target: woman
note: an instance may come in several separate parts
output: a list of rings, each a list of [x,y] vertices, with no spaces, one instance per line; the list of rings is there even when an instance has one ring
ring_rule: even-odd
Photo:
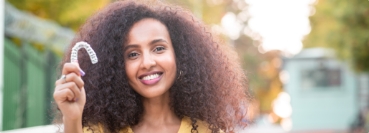
[[[197,20],[188,12],[178,7],[169,6],[158,2],[146,4],[134,1],[120,1],[111,4],[88,20],[74,40],[65,54],[63,62],[62,78],[56,81],[54,98],[61,113],[66,133],[99,132],[133,132],[137,133],[152,132],[168,133],[181,132],[234,132],[235,127],[246,126],[242,121],[245,116],[246,96],[245,90],[246,78],[235,57],[231,57],[231,50],[225,45],[218,44],[202,23]],[[87,53],[81,49],[77,62],[68,63],[73,45],[80,41],[87,41],[95,51],[99,61],[97,64],[92,65]]]

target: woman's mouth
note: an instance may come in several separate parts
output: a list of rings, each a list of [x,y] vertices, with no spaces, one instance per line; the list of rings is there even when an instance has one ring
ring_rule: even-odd
[[[155,73],[143,76],[139,76],[141,77],[139,78],[142,83],[146,85],[151,85],[155,84],[160,81],[161,77],[162,79],[162,75],[163,73],[162,72],[159,72]]]

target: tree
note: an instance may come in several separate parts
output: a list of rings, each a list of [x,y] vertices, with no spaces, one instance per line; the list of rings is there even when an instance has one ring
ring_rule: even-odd
[[[55,21],[64,27],[68,27],[77,30],[86,20],[90,16],[99,9],[103,7],[108,4],[111,0],[92,0],[94,1],[86,0],[71,0],[73,1],[65,0],[7,0],[14,6],[21,10],[24,10],[33,14],[41,18],[50,19]]]
[[[369,48],[369,7],[369,1],[365,0],[336,1],[336,0],[321,0],[315,5],[316,13],[310,18],[312,27],[311,33],[307,37],[304,41],[305,47],[312,47],[321,46],[335,49],[341,59],[346,59],[350,60],[353,64],[354,69],[358,71],[369,71],[369,52],[367,51]]]

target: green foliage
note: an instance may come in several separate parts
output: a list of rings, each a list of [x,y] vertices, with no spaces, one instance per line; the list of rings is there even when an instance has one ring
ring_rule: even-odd
[[[311,32],[304,41],[305,47],[315,47],[320,46],[332,48],[336,50],[340,58],[350,60],[353,64],[355,70],[360,71],[369,71],[369,52],[366,50],[369,50],[369,6],[369,0],[354,0],[346,1],[324,0],[320,0],[316,6],[316,14],[310,18],[312,27],[312,31]]]
[[[61,25],[67,27],[77,30],[86,20],[90,16],[99,9],[108,4],[111,0],[6,0],[9,2],[20,10],[24,10],[42,18],[54,20]]]
[[[277,51],[270,51],[264,54],[262,54],[258,51],[258,47],[253,45],[252,39],[246,36],[242,36],[237,40],[235,42],[235,49],[241,58],[242,66],[245,70],[247,76],[249,80],[249,92],[255,97],[253,97],[258,103],[259,111],[262,113],[270,113],[272,110],[272,103],[273,101],[283,89],[282,88],[282,84],[279,78],[279,71],[281,66],[282,61],[279,57],[281,52]]]

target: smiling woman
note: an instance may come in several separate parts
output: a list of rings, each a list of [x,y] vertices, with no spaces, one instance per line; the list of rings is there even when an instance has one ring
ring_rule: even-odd
[[[135,91],[145,98],[152,98],[159,97],[165,93],[169,93],[169,89],[173,84],[176,74],[176,65],[174,49],[167,29],[164,24],[159,21],[155,19],[150,18],[146,18],[139,21],[134,24],[128,34],[128,38],[127,43],[124,47],[125,58],[125,68],[127,75],[129,83]]]
[[[54,94],[54,98],[60,111],[60,117],[56,118],[56,122],[63,120],[65,133],[74,133],[81,132],[125,132],[132,133],[151,132],[170,133],[177,132],[181,133],[196,132],[235,132],[235,128],[247,126],[244,122],[247,108],[246,78],[236,58],[232,56],[232,51],[225,45],[219,44],[201,22],[194,18],[192,14],[181,8],[164,4],[159,2],[145,3],[130,0],[114,2],[88,20],[69,47],[64,57],[62,72],[63,78],[57,80]],[[95,51],[100,63],[90,65],[88,54],[84,51],[80,51],[78,60],[79,64],[75,62],[69,63],[70,49],[79,41],[88,42]],[[87,74],[82,76],[83,71]]]

